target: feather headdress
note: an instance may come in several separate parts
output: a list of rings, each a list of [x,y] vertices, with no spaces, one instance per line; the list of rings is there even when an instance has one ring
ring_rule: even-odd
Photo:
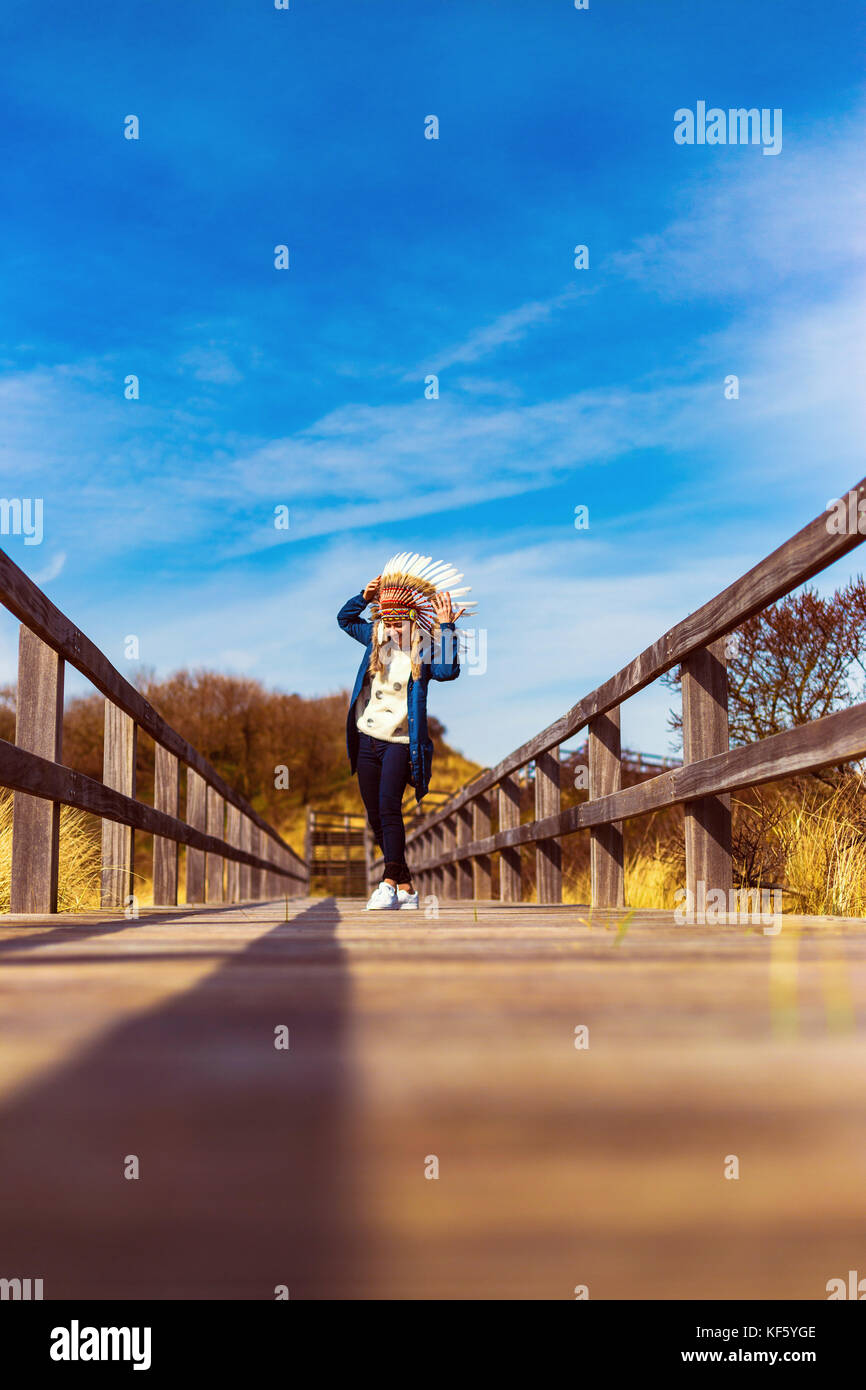
[[[449,592],[457,607],[474,608],[476,602],[462,598],[472,590],[467,586],[457,589],[452,586],[464,577],[448,562],[434,562],[431,557],[405,551],[389,560],[382,572],[377,598],[372,605],[374,617],[389,625],[397,625],[406,620],[415,620],[429,633],[436,619],[431,597],[438,592]]]

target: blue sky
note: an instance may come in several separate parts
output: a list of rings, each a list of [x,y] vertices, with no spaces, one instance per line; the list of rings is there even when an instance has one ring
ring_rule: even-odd
[[[412,548],[460,563],[487,633],[487,669],[433,693],[432,708],[467,755],[493,762],[535,732],[810,519],[864,473],[864,19],[850,3],[655,3],[485,0],[293,0],[287,13],[266,0],[154,0],[132,8],[92,0],[87,7],[17,8],[0,19],[5,58],[0,133],[6,214],[0,222],[2,495],[44,498],[44,542],[2,537],[6,549],[128,675],[123,638],[137,634],[143,663],[163,674],[185,664],[249,673],[273,686],[314,695],[350,684],[358,656],[334,622],[335,610],[398,550]],[[775,157],[755,146],[675,144],[674,110],[697,103],[783,110],[783,148]],[[668,692],[655,686],[623,707],[626,744],[665,752]],[[0,681],[14,678],[15,625],[2,615]],[[858,569],[858,552],[819,581],[825,591]],[[141,399],[124,400],[124,377],[139,375]],[[290,270],[274,269],[274,246],[290,246]],[[140,140],[122,138],[126,115],[140,117]],[[440,399],[424,399],[426,374],[439,374]],[[575,244],[589,245],[589,269],[573,268]],[[589,530],[574,530],[574,507],[589,505]],[[724,399],[727,374],[740,376],[740,400]],[[290,507],[289,531],[272,526],[277,505]],[[440,118],[439,141],[423,138],[429,114]]]

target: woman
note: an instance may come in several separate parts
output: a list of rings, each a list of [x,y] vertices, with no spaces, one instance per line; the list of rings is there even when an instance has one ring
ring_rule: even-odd
[[[432,562],[430,557],[404,553],[390,560],[381,574],[341,608],[337,619],[341,628],[366,647],[356,679],[347,715],[347,745],[352,772],[357,771],[359,788],[371,828],[384,857],[383,877],[367,903],[367,909],[418,909],[418,899],[405,858],[405,830],[402,817],[402,801],[406,786],[412,784],[418,802],[429,788],[433,750],[427,727],[426,704],[428,680],[449,681],[459,676],[455,622],[474,604],[470,601],[455,614],[451,598],[470,591],[445,588],[461,578],[450,565]],[[371,606],[372,621],[360,618],[368,602]]]

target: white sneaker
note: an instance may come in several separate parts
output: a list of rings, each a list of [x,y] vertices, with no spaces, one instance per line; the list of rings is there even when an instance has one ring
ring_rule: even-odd
[[[417,891],[411,892],[402,888],[397,890],[398,907],[402,910],[408,909],[413,910],[417,910],[419,905],[419,896]]]
[[[397,899],[397,891],[394,886],[383,881],[375,889],[366,905],[366,910],[397,909],[400,905]]]

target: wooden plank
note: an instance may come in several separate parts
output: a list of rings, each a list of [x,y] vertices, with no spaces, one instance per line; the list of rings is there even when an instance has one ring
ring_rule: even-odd
[[[520,902],[522,897],[521,874],[521,856],[519,846],[502,848],[499,857],[499,897],[502,902]],[[520,826],[520,787],[516,777],[510,774],[501,781],[498,791],[498,809],[499,831],[505,833]]]
[[[473,888],[473,881],[472,862],[467,859],[457,863],[455,878],[455,894],[458,899],[466,900],[472,898]],[[457,811],[455,819],[456,823],[457,843],[463,845],[471,843],[473,839],[473,822],[471,805],[464,805]]]
[[[593,907],[616,907],[624,905],[623,829],[621,820],[592,828],[590,832],[591,898]],[[621,786],[621,750],[620,711],[617,707],[590,720],[588,736],[589,799],[605,797],[619,790]]]
[[[57,911],[60,804],[15,792],[13,798],[13,835],[10,892],[10,911],[17,913],[52,913]],[[22,749],[55,762],[61,760],[64,689],[64,663],[57,653],[23,625],[19,632],[18,676],[16,715],[16,744]]]
[[[239,866],[236,860],[226,859],[226,901],[232,903],[239,902]],[[240,810],[229,802],[226,806],[226,839],[230,844],[240,847]],[[279,846],[274,846],[278,862],[284,863],[283,852]]]
[[[203,778],[193,768],[187,768],[186,808],[186,821],[192,827],[203,832],[207,832],[207,785]],[[206,899],[206,855],[199,850],[191,848],[187,850],[186,877],[186,902],[191,903],[203,903]]]
[[[489,855],[482,855],[472,859],[473,879],[473,895],[475,899],[487,900],[492,897],[491,859]],[[483,794],[473,800],[472,807],[472,831],[470,839],[476,841],[489,836],[491,829],[491,819],[490,798],[488,794]]]
[[[154,840],[153,859],[153,900],[155,905],[176,905],[178,900],[178,872],[179,848],[176,841],[157,836]],[[157,743],[155,747],[155,768],[154,801],[155,808],[175,818],[179,816],[179,764],[177,758]]]
[[[134,827],[120,824],[112,819],[102,819],[102,834],[101,906],[106,907],[124,907],[134,895],[133,879],[134,869]],[[135,798],[135,773],[137,732],[134,720],[110,700],[105,700],[103,775],[104,784],[130,798]]]
[[[205,872],[206,886],[206,900],[210,903],[221,903],[224,899],[224,860],[221,854],[207,854]],[[206,801],[206,829],[208,834],[219,840],[227,838],[225,834],[225,801],[213,787],[208,787]]]
[[[560,718],[516,749],[493,768],[474,779],[428,817],[413,832],[413,836],[450,815],[472,797],[500,783],[502,779],[573,736],[594,717],[618,705],[682,661],[691,652],[731,633],[736,627],[858,546],[865,537],[855,530],[843,535],[827,532],[828,513],[824,511],[741,577],[661,636],[618,673],[582,699]],[[866,499],[866,478],[847,491],[855,495],[856,505]]]
[[[535,813],[537,821],[557,816],[560,812],[561,800],[559,753],[557,749],[539,754],[535,764]],[[553,838],[536,841],[536,899],[539,904],[562,902],[561,846],[558,839]]]
[[[200,753],[167,724],[135,687],[120,674],[96,645],[62,613],[4,551],[0,548],[0,602],[48,645],[84,674],[98,690],[134,720],[136,724],[185,764],[193,768],[229,802],[243,811],[273,840],[289,848],[277,833],[232,787],[228,786]],[[290,849],[300,868],[303,862]]]
[[[683,764],[699,762],[716,754],[727,752],[729,746],[725,641],[724,637],[716,642],[689,655],[682,666]],[[732,885],[731,843],[732,839],[730,794],[720,794],[687,801],[684,806],[685,822],[686,888],[693,894],[698,893],[697,883],[704,883],[704,893],[720,889],[727,897]]]

